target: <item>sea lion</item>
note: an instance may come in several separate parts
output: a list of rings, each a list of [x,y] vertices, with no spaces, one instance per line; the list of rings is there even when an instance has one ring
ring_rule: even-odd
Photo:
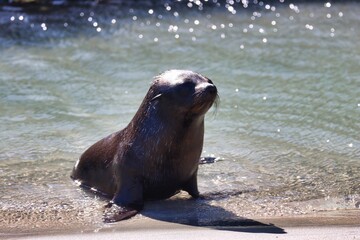
[[[204,128],[204,120],[205,114],[217,99],[217,89],[211,80],[197,73],[186,70],[169,70],[155,77],[144,99],[137,112],[127,127],[104,138],[97,142],[85,151],[76,163],[71,175],[72,179],[80,183],[83,187],[91,189],[103,194],[112,199],[108,206],[115,204],[122,208],[118,213],[105,219],[106,222],[119,221],[133,216],[143,208],[144,200],[153,199],[167,199],[181,190],[188,192],[194,198],[198,198],[197,175],[199,161],[203,146]]]

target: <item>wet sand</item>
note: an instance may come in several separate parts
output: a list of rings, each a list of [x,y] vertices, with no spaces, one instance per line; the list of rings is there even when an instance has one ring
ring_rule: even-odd
[[[223,220],[208,226],[196,226],[196,223],[180,223],[182,220],[163,221],[139,215],[132,219],[125,221],[112,224],[96,223],[87,223],[79,221],[74,221],[66,216],[66,214],[62,214],[61,219],[52,219],[35,222],[29,218],[27,225],[22,220],[20,225],[12,224],[4,225],[4,218],[0,227],[0,239],[67,239],[70,237],[74,239],[175,239],[253,239],[261,237],[263,239],[360,239],[360,210],[340,210],[338,211],[328,211],[296,216],[277,217],[239,218],[236,221],[229,219],[229,221]]]

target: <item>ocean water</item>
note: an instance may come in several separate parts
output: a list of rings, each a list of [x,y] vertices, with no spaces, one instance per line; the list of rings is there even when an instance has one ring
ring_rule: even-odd
[[[211,78],[219,90],[220,105],[207,113],[203,156],[216,158],[217,162],[200,166],[198,179],[200,191],[207,197],[193,208],[214,209],[207,212],[213,217],[196,215],[206,224],[218,218],[293,215],[329,210],[358,209],[360,204],[360,31],[360,4],[349,2],[292,3],[288,1],[254,2],[245,7],[239,1],[206,5],[198,1],[180,2],[164,4],[72,6],[43,13],[4,8],[0,14],[0,226],[11,228],[28,225],[36,228],[36,224],[56,220],[63,224],[73,221],[100,224],[104,200],[83,192],[69,178],[72,167],[83,151],[97,140],[126,126],[137,110],[149,87],[152,77],[168,69],[190,69]],[[150,203],[144,215],[159,217],[156,212],[163,203]],[[169,206],[164,214],[176,219],[170,208],[181,208],[186,202]],[[186,194],[181,194],[170,201],[186,198]],[[192,217],[190,213],[183,218]]]

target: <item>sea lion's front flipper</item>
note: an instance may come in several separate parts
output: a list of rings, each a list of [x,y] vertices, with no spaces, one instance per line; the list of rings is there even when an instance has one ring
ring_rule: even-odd
[[[105,210],[104,217],[103,221],[106,223],[111,223],[120,221],[128,219],[134,216],[139,212],[138,210],[127,207],[121,207],[116,205],[111,202],[109,204],[104,207],[108,208]]]
[[[110,203],[105,207],[107,208],[104,215],[104,222],[108,223],[113,222],[124,220],[132,217],[136,215],[143,207],[143,187],[142,183],[141,178],[136,176],[129,171],[123,171],[118,175],[122,176],[119,179],[119,187],[115,195]]]
[[[193,198],[199,198],[200,196],[198,189],[197,180],[197,169],[196,171],[188,181],[184,184],[182,188],[183,190],[188,192]]]

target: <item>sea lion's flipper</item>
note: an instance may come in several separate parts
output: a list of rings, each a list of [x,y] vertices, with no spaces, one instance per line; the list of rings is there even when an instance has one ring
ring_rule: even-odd
[[[120,221],[128,219],[134,216],[138,213],[138,210],[130,208],[124,207],[120,207],[110,202],[109,204],[105,206],[107,208],[104,214],[104,219],[103,219],[105,223],[111,223]]]
[[[119,206],[128,207],[139,210],[141,210],[143,206],[143,184],[142,177],[137,174],[136,171],[132,171],[128,168],[124,169],[121,169],[118,174],[118,178],[117,180],[119,184],[116,192],[113,197],[112,202]]]
[[[110,210],[106,210],[104,216],[104,222],[108,223],[113,222],[124,220],[132,217],[136,215],[143,207],[143,187],[142,183],[141,178],[136,176],[130,171],[121,171],[119,174],[119,185],[118,189],[111,202],[105,207]]]
[[[194,198],[198,198],[200,195],[198,190],[197,181],[197,169],[196,171],[190,179],[183,185],[182,189],[187,192]]]

